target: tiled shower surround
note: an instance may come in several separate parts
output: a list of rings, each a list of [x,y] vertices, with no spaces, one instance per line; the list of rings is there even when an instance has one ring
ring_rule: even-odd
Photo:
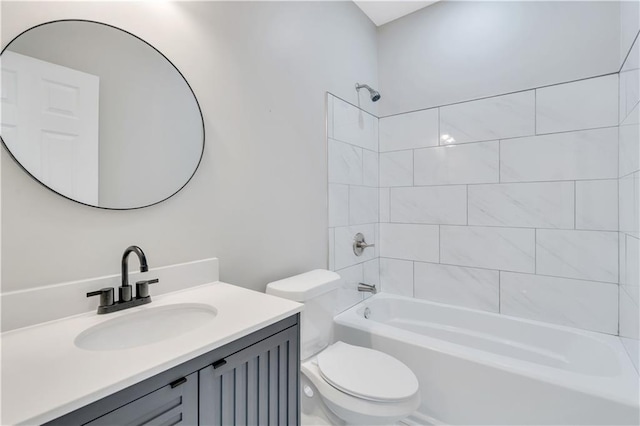
[[[363,295],[356,290],[358,281],[373,284],[379,284],[379,274],[377,253],[378,247],[365,249],[363,255],[359,257],[354,255],[352,245],[355,234],[359,232],[364,235],[367,243],[376,245],[379,219],[378,132],[378,118],[329,94],[327,99],[328,172],[329,216],[329,268],[338,272],[344,280],[336,311],[341,311],[363,299]]]
[[[630,334],[637,338],[638,280],[638,88],[622,75],[614,74],[380,118],[376,118],[329,95],[328,119],[330,266],[346,277],[342,308],[361,299],[355,291],[356,280],[379,284],[382,291],[613,334],[624,333],[623,302],[636,312]],[[360,259],[351,254],[351,245],[354,233],[362,232],[378,246]],[[623,85],[628,91],[629,129],[620,126],[620,157],[617,149]],[[629,266],[620,270],[619,262],[634,257]],[[622,232],[625,222],[634,231]],[[619,282],[625,284],[619,296]],[[378,192],[374,179],[378,175]]]
[[[637,38],[620,72],[619,115],[619,164],[618,168],[619,184],[619,240],[620,266],[619,333],[625,346],[632,356],[633,360],[637,363],[639,358],[638,349],[639,330],[640,250],[640,108],[640,43]]]

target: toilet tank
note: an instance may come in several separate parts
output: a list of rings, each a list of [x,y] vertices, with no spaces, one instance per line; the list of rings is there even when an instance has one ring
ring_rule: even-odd
[[[331,271],[318,269],[277,281],[269,283],[265,293],[299,302],[305,304],[301,317],[301,359],[304,360],[318,353],[331,343],[332,339],[334,310],[336,305],[337,290],[341,279],[337,273]]]

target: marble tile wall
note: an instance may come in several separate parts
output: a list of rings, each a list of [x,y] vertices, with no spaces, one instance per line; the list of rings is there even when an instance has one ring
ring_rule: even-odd
[[[619,283],[619,335],[637,368],[639,370],[640,304],[640,148],[640,43],[637,38],[620,72],[619,95],[619,152],[618,175],[619,227]],[[592,218],[592,220],[605,220],[602,218]]]
[[[359,232],[365,236],[367,243],[375,244],[378,239],[379,205],[379,189],[378,118],[328,93],[327,99],[328,201],[329,253],[329,269],[336,271],[341,276],[342,281],[335,312],[340,312],[362,300],[364,294],[357,291],[358,282],[365,282],[379,285],[379,265],[377,248],[366,249],[361,257],[354,255],[352,246],[355,234]],[[417,126],[413,131],[420,131]]]
[[[627,88],[622,101],[616,74],[382,118],[379,122],[379,261],[372,253],[370,262],[377,262],[382,291],[390,292],[618,335],[619,314],[621,332],[637,338],[638,323],[622,319],[638,315],[637,253],[639,249],[638,216],[638,151],[638,87],[631,76],[638,68],[627,64],[629,76],[620,73],[620,88]],[[335,176],[354,175],[351,182],[338,181],[334,184],[359,185],[361,152],[373,145],[359,144],[354,141],[338,155],[354,163],[352,170],[342,170]],[[636,262],[620,274],[618,250]],[[343,206],[339,226],[355,226]],[[354,261],[344,253],[336,267],[351,266]],[[343,201],[347,198],[344,189],[335,189]],[[346,228],[345,241],[356,229]],[[362,197],[374,198],[373,191]]]

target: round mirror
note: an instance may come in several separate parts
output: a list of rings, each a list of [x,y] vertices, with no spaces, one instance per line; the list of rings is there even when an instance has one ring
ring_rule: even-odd
[[[0,65],[2,70],[0,123],[2,142],[15,160],[35,179],[58,194],[82,204],[109,209],[130,209],[150,206],[171,197],[186,185],[199,165],[204,150],[204,125],[201,111],[192,89],[177,68],[159,51],[143,40],[123,30],[97,22],[77,20],[64,20],[42,24],[25,31],[7,45],[0,56]]]

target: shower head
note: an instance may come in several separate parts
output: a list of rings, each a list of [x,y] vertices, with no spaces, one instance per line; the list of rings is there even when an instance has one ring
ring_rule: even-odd
[[[374,102],[378,101],[381,97],[380,93],[369,86],[365,84],[362,84],[356,83],[356,89],[358,92],[361,88],[365,88],[370,92],[370,96],[373,103]]]

